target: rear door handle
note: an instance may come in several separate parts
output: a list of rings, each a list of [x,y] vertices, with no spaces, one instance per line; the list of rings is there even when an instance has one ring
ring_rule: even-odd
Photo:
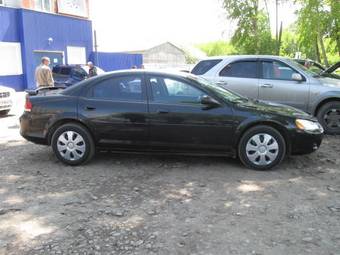
[[[96,109],[95,107],[90,106],[86,106],[85,109],[89,111],[92,111]]]
[[[273,85],[271,84],[262,84],[261,87],[264,88],[273,88]]]

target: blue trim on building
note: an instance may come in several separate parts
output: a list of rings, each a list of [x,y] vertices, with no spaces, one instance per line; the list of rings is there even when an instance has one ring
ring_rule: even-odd
[[[64,63],[67,63],[67,46],[85,47],[86,51],[86,59],[90,59],[90,55],[93,50],[92,23],[90,20],[82,19],[59,15],[46,13],[23,9],[17,9],[0,6],[0,41],[7,42],[21,42],[23,75],[19,78],[15,78],[8,76],[0,76],[1,83],[17,89],[35,88],[34,73],[36,66],[35,51],[54,51],[63,52],[64,58]],[[48,38],[53,38],[53,42],[49,43]],[[16,83],[21,81],[21,85]]]
[[[9,8],[0,6],[0,41],[11,42],[19,42],[20,40],[20,33],[19,28],[17,25],[18,18],[19,14],[18,13],[18,9]]]
[[[26,89],[26,88],[24,85],[24,75],[15,75],[11,76],[0,76],[0,85],[2,85],[13,88],[14,89],[17,91],[22,91]]]
[[[0,76],[0,84],[11,87],[19,91],[36,87],[34,76],[35,69],[37,65],[37,58],[41,56],[41,52],[46,52],[46,55],[56,52],[63,52],[64,61],[67,65],[67,46],[80,47],[85,47],[86,51],[86,60],[90,59],[95,62],[95,56],[93,49],[92,22],[89,20],[60,15],[34,11],[33,10],[21,9],[0,6],[0,42],[16,42],[21,44],[21,53],[23,74],[12,76]],[[99,52],[98,55],[98,66],[107,71],[123,69],[129,69],[135,65],[139,67],[143,64],[142,54],[106,53]],[[48,38],[53,38],[53,42],[49,43]],[[34,52],[40,52],[39,54]]]
[[[90,57],[91,61],[101,68],[105,71],[111,71],[125,69],[130,69],[134,66],[137,66],[137,68],[140,68],[143,63],[143,59],[142,54],[136,54],[120,53],[116,53],[98,52],[96,57],[96,52],[93,52]],[[97,60],[98,58],[98,62],[97,64]]]

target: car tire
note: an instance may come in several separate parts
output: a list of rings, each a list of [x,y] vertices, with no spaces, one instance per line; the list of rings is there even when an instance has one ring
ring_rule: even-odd
[[[239,142],[238,151],[238,155],[240,160],[246,167],[257,170],[269,170],[280,164],[284,158],[286,154],[286,144],[285,140],[281,134],[275,129],[269,126],[261,125],[250,128],[244,133]]]
[[[62,162],[69,165],[73,166],[83,164],[91,160],[95,153],[95,145],[92,137],[88,130],[80,125],[71,123],[60,126],[56,129],[52,136],[51,143],[52,148],[57,158]]]
[[[318,111],[316,116],[319,122],[323,127],[325,131],[326,135],[327,134],[337,135],[340,134],[340,102],[334,101],[327,103],[321,107]],[[335,125],[337,124],[337,127],[333,126]],[[338,118],[338,121],[335,120]]]
[[[4,111],[0,111],[0,116],[4,116],[9,115],[7,114],[11,111],[9,110],[2,110]]]

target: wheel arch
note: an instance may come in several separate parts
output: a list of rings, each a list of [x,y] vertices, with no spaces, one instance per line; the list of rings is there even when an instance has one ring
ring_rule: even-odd
[[[77,119],[67,118],[63,119],[61,119],[54,122],[48,130],[47,137],[47,141],[48,145],[52,145],[51,144],[52,137],[57,128],[65,124],[76,124],[81,126],[87,130],[91,136],[93,140],[94,141],[95,141],[95,137],[94,134],[90,128],[81,121]]]
[[[330,98],[326,98],[320,101],[315,108],[313,112],[313,114],[315,117],[318,113],[318,112],[321,108],[321,107],[330,102],[340,102],[340,97],[328,97]]]
[[[292,150],[291,151],[291,146],[292,144],[290,140],[290,136],[289,133],[283,125],[277,122],[273,121],[257,121],[255,122],[251,122],[243,126],[237,130],[237,134],[235,142],[236,154],[238,154],[238,149],[239,143],[243,135],[250,129],[254,127],[263,125],[264,126],[268,126],[273,128],[279,132],[281,134],[285,141],[286,145],[286,154],[290,154]]]

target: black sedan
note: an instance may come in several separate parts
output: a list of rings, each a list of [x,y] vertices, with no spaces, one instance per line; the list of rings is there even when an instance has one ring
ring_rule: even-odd
[[[310,153],[318,149],[322,140],[323,129],[316,119],[305,113],[292,107],[255,101],[238,95],[220,87],[204,79],[185,73],[177,74],[139,70],[130,70],[104,74],[81,82],[64,90],[40,91],[27,96],[24,114],[20,118],[22,136],[32,142],[45,145],[51,145],[56,156],[66,164],[77,165],[87,162],[94,156],[96,149],[102,149],[116,151],[151,153],[165,153],[227,156],[238,157],[246,167],[261,170],[267,170],[279,164],[287,154],[299,154]]]

